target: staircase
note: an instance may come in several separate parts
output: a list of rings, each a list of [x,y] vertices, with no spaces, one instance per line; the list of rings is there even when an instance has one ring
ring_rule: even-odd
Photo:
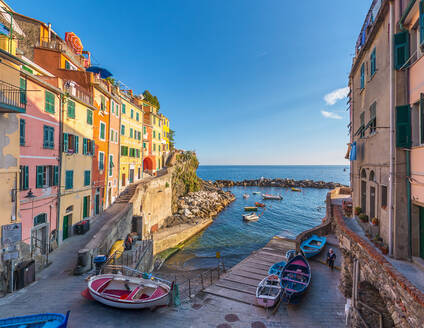
[[[137,185],[139,184],[130,184],[119,196],[115,201],[115,203],[128,203],[129,201],[133,196],[137,188]]]

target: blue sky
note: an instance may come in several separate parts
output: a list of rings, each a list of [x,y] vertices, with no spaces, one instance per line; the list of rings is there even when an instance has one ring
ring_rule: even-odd
[[[177,148],[196,150],[201,164],[346,164],[344,157],[348,140],[346,98],[329,105],[346,92],[338,89],[346,88],[355,42],[372,0],[327,0],[305,1],[270,0],[193,0],[121,1],[118,7],[116,1],[99,0],[95,1],[75,0],[72,4],[54,0],[44,0],[42,5],[34,0],[8,0],[13,9],[23,14],[52,24],[54,30],[63,37],[66,31],[75,32],[81,39],[85,48],[92,52],[96,64],[106,67],[121,81],[138,93],[147,89],[159,98],[162,112],[171,119],[171,128],[176,131]],[[336,90],[332,97],[324,97]]]

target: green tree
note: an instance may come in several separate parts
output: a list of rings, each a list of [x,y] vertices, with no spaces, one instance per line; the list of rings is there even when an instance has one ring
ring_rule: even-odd
[[[171,129],[170,128],[168,135],[170,149],[171,151],[174,150],[175,146],[175,141],[174,139],[175,135],[175,131]]]
[[[157,97],[152,95],[148,90],[145,90],[143,93],[143,95],[144,99],[150,103],[158,108],[158,110],[160,109],[160,105],[159,101]]]

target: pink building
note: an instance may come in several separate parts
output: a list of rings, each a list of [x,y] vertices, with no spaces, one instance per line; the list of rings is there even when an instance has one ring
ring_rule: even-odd
[[[26,113],[20,115],[20,215],[22,223],[22,240],[30,246],[31,254],[46,254],[51,240],[56,239],[57,206],[58,200],[57,196],[60,172],[59,165],[59,136],[60,90],[43,80],[43,78],[29,73],[23,72],[21,76],[21,87],[26,84],[27,94],[26,98],[27,104]],[[58,79],[50,77],[49,82],[57,85]]]

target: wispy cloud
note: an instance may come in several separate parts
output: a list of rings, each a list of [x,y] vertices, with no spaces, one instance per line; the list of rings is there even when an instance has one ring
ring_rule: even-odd
[[[326,118],[333,119],[341,119],[343,118],[339,115],[333,112],[325,111],[326,110],[321,110],[321,114]]]
[[[346,98],[349,92],[349,87],[344,87],[346,88],[341,88],[333,91],[329,93],[324,96],[324,99],[327,104],[331,106],[335,104],[340,100]]]
[[[256,55],[257,58],[266,56],[270,53],[267,51],[263,51],[257,54]]]

